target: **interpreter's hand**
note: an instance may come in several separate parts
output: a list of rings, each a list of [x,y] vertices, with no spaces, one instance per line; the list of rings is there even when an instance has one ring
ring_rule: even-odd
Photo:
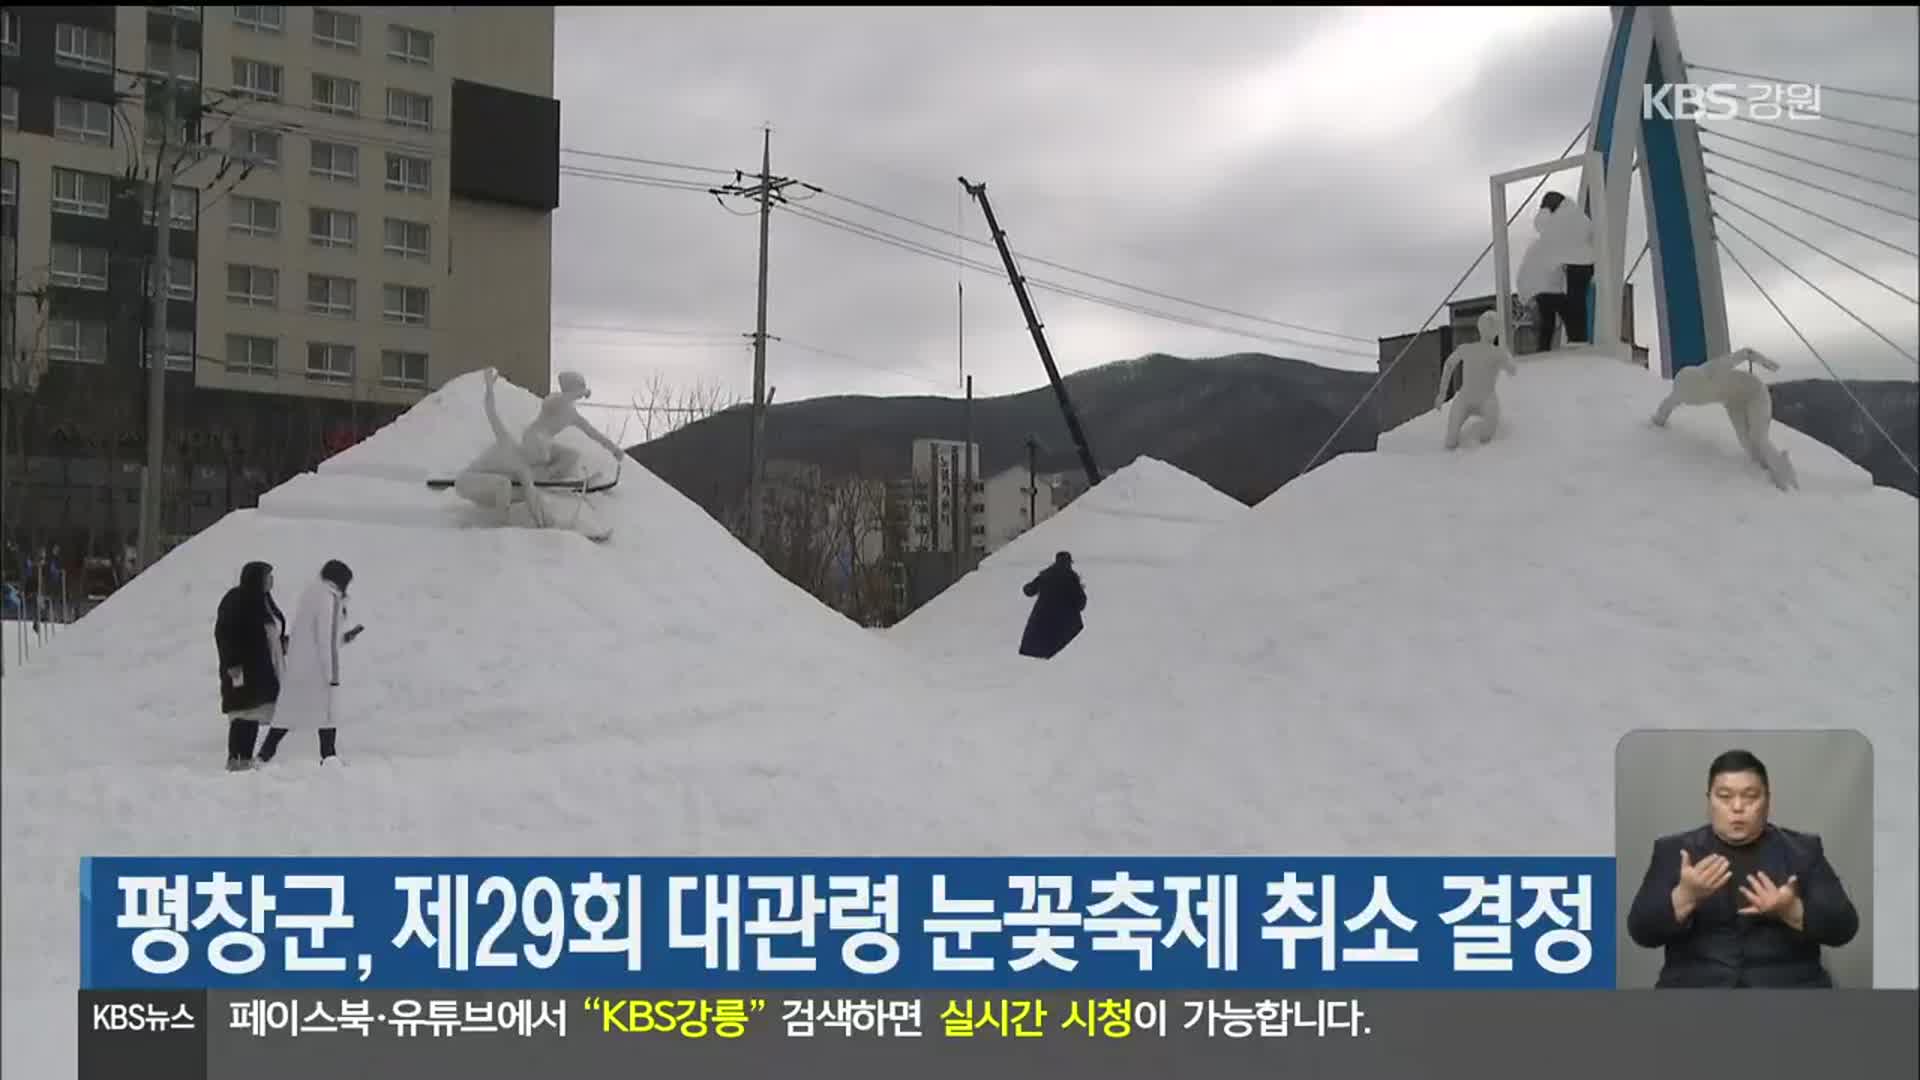
[[[1678,885],[1696,902],[1712,895],[1727,884],[1731,877],[1730,863],[1723,855],[1710,855],[1697,863],[1693,862],[1689,852],[1682,848],[1681,853],[1681,865]]]
[[[1797,900],[1797,875],[1788,878],[1784,884],[1776,886],[1765,872],[1756,872],[1740,887],[1740,891],[1747,904],[1739,909],[1739,914],[1783,918],[1792,910]]]
[[[244,686],[244,667],[234,667],[227,670],[231,685],[237,688]]]
[[[496,383],[498,376],[497,368],[490,367],[485,369],[484,374],[485,385],[490,388]]]

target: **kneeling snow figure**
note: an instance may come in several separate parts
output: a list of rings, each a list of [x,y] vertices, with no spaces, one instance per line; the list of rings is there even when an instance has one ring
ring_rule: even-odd
[[[543,398],[538,416],[527,425],[519,439],[514,438],[497,414],[494,389],[498,376],[497,370],[490,368],[485,371],[485,395],[482,403],[496,441],[457,477],[453,486],[460,495],[479,505],[505,512],[523,491],[533,523],[544,528],[549,522],[538,488],[539,481],[587,479],[570,475],[579,463],[579,452],[557,442],[557,436],[569,428],[578,429],[606,449],[617,461],[624,460],[624,450],[579,415],[574,403],[591,396],[583,377],[574,372],[564,372],[557,378],[561,388]]]
[[[1658,407],[1650,421],[1657,427],[1665,427],[1677,406],[1723,405],[1739,442],[1748,455],[1765,469],[1776,486],[1784,491],[1797,488],[1797,476],[1787,453],[1773,446],[1767,436],[1772,421],[1770,389],[1757,375],[1738,366],[1749,362],[1774,373],[1780,369],[1777,363],[1753,348],[1742,348],[1699,365],[1684,368],[1675,374],[1671,391]]]
[[[1501,319],[1496,311],[1482,313],[1477,322],[1480,340],[1462,345],[1447,356],[1435,401],[1436,411],[1446,403],[1446,389],[1457,369],[1463,372],[1461,390],[1454,396],[1447,420],[1445,445],[1448,450],[1458,449],[1466,420],[1478,418],[1477,440],[1484,445],[1492,439],[1499,425],[1500,409],[1495,384],[1501,371],[1517,375],[1517,367],[1510,352],[1501,341]]]

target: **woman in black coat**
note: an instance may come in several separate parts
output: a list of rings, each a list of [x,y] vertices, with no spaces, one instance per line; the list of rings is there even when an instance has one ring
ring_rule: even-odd
[[[1083,583],[1072,567],[1071,554],[1059,551],[1054,562],[1023,588],[1024,595],[1035,598],[1020,646],[1021,655],[1038,658],[1052,658],[1083,630],[1082,617],[1087,601]]]
[[[226,593],[217,610],[215,639],[219,662],[222,711],[229,717],[228,771],[239,771],[252,767],[255,739],[262,724],[270,722],[279,695],[281,670],[287,641],[285,618],[272,597],[272,566],[258,561],[245,564],[238,584]]]

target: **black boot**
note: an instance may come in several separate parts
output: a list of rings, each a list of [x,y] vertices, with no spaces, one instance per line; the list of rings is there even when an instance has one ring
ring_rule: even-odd
[[[258,721],[234,717],[230,721],[228,747],[228,771],[241,771],[252,766],[254,754],[254,747],[259,725]]]
[[[287,733],[287,729],[279,727],[270,727],[265,740],[258,751],[257,761],[262,764],[270,762],[275,755],[278,745]]]
[[[329,759],[337,757],[336,744],[337,729],[332,727],[323,727],[318,729],[321,762],[324,762]]]

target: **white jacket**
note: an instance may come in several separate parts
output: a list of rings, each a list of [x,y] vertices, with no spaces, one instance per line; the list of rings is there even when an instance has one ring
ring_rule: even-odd
[[[282,685],[274,720],[275,726],[293,729],[337,726],[336,703],[341,677],[341,655],[347,623],[346,597],[331,583],[317,578],[301,593],[291,624]]]

